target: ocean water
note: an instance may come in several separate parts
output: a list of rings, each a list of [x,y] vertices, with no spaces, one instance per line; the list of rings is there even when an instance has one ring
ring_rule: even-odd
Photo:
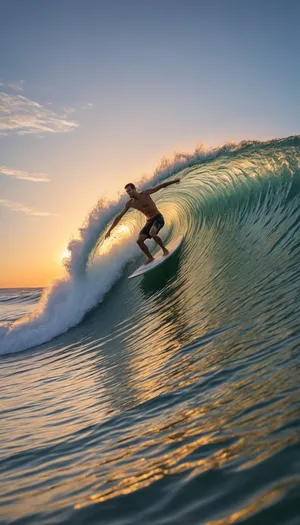
[[[190,155],[180,154],[171,162],[163,162],[147,185],[179,176],[182,182],[153,195],[167,222],[161,233],[166,243],[184,234],[184,240],[179,252],[151,273],[134,280],[126,279],[144,260],[134,241],[144,219],[135,210],[127,213],[109,241],[103,242],[106,227],[125,201],[98,202],[69,246],[70,256],[65,262],[66,276],[46,289],[8,289],[0,291],[0,522],[4,524],[141,524],[173,525],[182,523],[218,525],[241,524],[299,525],[300,519],[300,136],[266,142],[245,142],[206,152],[200,148]]]

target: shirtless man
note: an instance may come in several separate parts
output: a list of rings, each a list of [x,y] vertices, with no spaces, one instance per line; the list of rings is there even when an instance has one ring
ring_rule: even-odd
[[[137,241],[137,243],[142,251],[148,258],[145,264],[151,263],[154,259],[145,243],[146,238],[153,238],[156,243],[162,248],[164,255],[168,255],[168,251],[164,245],[160,237],[157,235],[159,231],[164,225],[164,219],[150,195],[166,187],[175,183],[179,183],[181,179],[176,179],[172,181],[163,183],[151,188],[138,192],[134,184],[130,183],[126,184],[125,189],[130,199],[125,205],[123,210],[117,215],[106,234],[105,238],[107,239],[113,229],[119,222],[125,213],[131,208],[137,209],[145,215],[147,220],[146,223],[140,232]]]

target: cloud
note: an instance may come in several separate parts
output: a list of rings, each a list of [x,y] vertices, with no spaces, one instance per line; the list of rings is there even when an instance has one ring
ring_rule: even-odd
[[[55,215],[55,214],[48,212],[39,211],[29,207],[23,205],[23,204],[8,200],[4,199],[0,199],[0,205],[1,205],[11,210],[11,211],[20,212],[24,213],[28,215],[39,216],[51,216]]]
[[[68,119],[67,115],[60,115],[36,102],[29,99],[21,95],[10,95],[0,90],[0,135],[13,133],[20,134],[38,134],[42,132],[59,133],[72,131],[78,126],[77,122]]]
[[[9,83],[5,83],[1,81],[0,82],[0,86],[7,87],[16,91],[23,91],[24,89],[24,85],[25,81],[24,80],[21,80],[17,81]]]
[[[67,107],[69,108],[64,108],[64,115],[62,116],[66,117],[70,114],[71,114],[77,111],[76,108],[75,108]]]
[[[24,170],[14,169],[10,168],[6,166],[0,166],[0,173],[7,176],[11,177],[15,177],[17,179],[35,182],[49,182],[50,178],[45,174],[36,172],[29,172]]]
[[[24,87],[23,88],[24,80],[21,80],[16,82],[7,84],[7,86],[16,91],[23,91]]]

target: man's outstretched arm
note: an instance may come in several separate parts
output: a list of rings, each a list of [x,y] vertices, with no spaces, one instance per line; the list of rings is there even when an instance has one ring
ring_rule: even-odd
[[[109,238],[111,232],[119,222],[125,213],[129,210],[131,206],[130,201],[126,203],[123,210],[116,216],[112,224],[108,230],[105,236],[105,239]]]
[[[143,193],[149,195],[158,191],[161,189],[165,188],[170,185],[181,182],[180,181],[180,179],[178,178],[172,181],[162,183],[152,188],[147,189],[142,192]]]

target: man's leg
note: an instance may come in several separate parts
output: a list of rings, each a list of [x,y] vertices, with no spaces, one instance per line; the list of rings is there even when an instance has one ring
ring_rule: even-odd
[[[154,259],[144,241],[149,237],[147,235],[139,234],[139,236],[137,240],[137,243],[140,248],[143,252],[148,258],[148,259],[145,264],[147,264],[153,261]]]
[[[158,245],[160,246],[163,251],[164,256],[168,255],[170,253],[164,245],[160,237],[157,235],[158,231],[156,227],[154,226],[152,226],[150,230],[149,234]]]

